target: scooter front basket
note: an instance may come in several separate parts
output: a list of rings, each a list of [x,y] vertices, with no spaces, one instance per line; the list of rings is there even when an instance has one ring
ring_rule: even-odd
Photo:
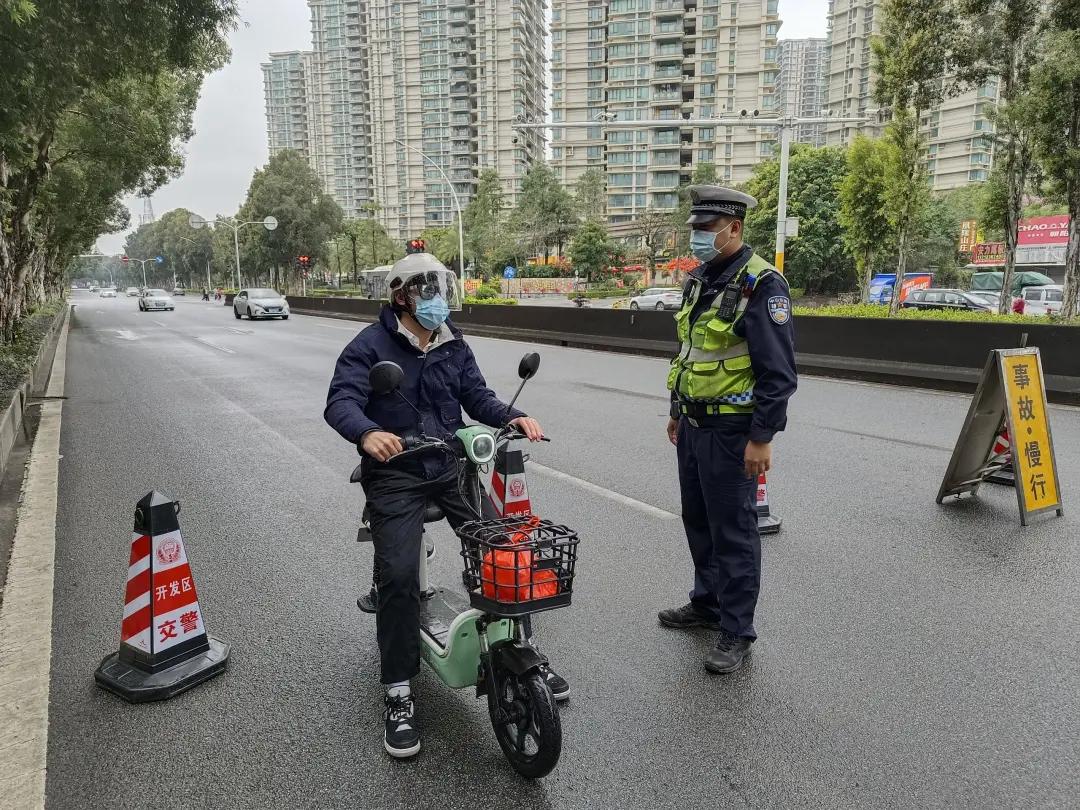
[[[568,528],[534,516],[522,515],[467,523],[458,528],[465,568],[464,579],[472,606],[483,612],[499,616],[514,617],[567,606],[571,603],[578,539],[577,533]]]

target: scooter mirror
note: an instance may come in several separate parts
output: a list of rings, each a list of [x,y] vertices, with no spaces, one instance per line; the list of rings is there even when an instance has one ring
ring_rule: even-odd
[[[537,373],[540,363],[540,355],[535,352],[531,352],[524,355],[519,363],[518,374],[522,380],[527,380],[532,378]]]
[[[374,393],[379,394],[387,394],[397,390],[405,374],[399,365],[391,361],[381,361],[372,366],[369,372],[369,383]]]

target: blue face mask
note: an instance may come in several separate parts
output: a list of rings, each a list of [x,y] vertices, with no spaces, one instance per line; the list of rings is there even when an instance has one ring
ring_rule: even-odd
[[[414,317],[425,329],[434,330],[441,326],[447,319],[450,311],[447,303],[441,295],[436,294],[430,299],[420,298],[417,302]]]
[[[709,262],[718,256],[720,251],[724,249],[733,237],[729,238],[719,250],[715,246],[716,237],[724,231],[715,232],[696,229],[692,229],[691,234],[690,247],[694,256],[702,262]],[[731,224],[725,230],[730,231]]]

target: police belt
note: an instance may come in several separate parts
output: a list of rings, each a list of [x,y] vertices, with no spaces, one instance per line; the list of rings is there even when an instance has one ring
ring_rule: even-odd
[[[699,402],[679,400],[673,404],[673,417],[676,413],[695,419],[715,418],[728,419],[734,416],[750,416],[750,414],[740,413],[721,412],[720,407],[729,406],[736,403],[722,401],[714,402]]]

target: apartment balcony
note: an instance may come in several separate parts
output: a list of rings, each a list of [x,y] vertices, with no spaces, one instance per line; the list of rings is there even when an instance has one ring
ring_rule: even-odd
[[[680,37],[684,34],[684,23],[679,19],[678,21],[658,23],[653,29],[652,34],[652,39],[668,39]]]
[[[655,82],[662,80],[678,79],[684,76],[682,65],[672,65],[670,66],[657,66],[654,71],[652,81]]]
[[[681,60],[684,56],[684,50],[682,46],[678,44],[665,45],[654,48],[651,55],[651,60],[656,61],[669,61],[673,59],[677,59]]]

